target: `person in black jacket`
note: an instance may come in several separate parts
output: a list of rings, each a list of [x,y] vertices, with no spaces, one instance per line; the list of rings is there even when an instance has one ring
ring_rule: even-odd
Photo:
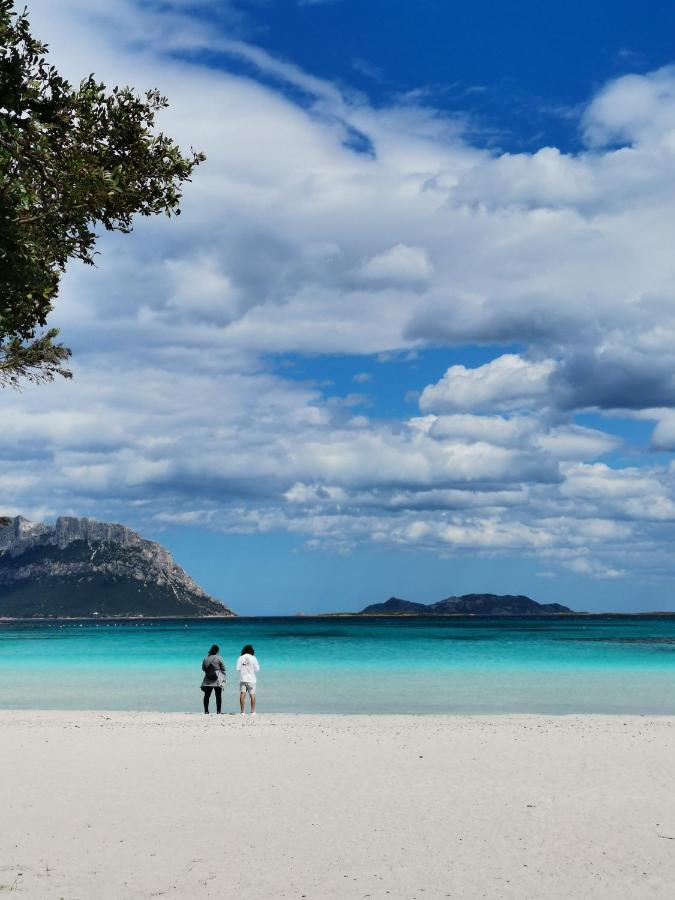
[[[215,694],[217,714],[221,714],[222,693],[222,689],[226,679],[226,671],[223,661],[219,655],[219,649],[218,645],[213,645],[202,663],[202,668],[204,675],[201,686],[204,695],[203,699],[204,713],[209,715],[209,703],[212,690]]]

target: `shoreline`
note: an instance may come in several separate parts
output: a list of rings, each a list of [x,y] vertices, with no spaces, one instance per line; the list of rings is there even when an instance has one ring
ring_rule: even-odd
[[[0,889],[43,900],[85,897],[118,898],[246,896],[250,900],[277,898],[373,898],[377,900],[424,900],[430,898],[540,900],[631,897],[670,898],[675,871],[675,797],[670,789],[675,748],[675,716],[406,715],[360,716],[259,714],[256,719],[198,714],[0,710],[0,784],[9,828],[0,829]]]
[[[317,722],[332,720],[344,721],[352,719],[362,722],[371,719],[375,722],[383,722],[387,720],[442,721],[465,721],[470,720],[503,722],[508,719],[527,721],[545,719],[551,722],[594,719],[626,722],[630,720],[662,722],[668,718],[675,729],[675,712],[508,712],[366,712],[268,712],[263,708],[256,713],[256,724],[263,721],[273,723],[289,721],[302,722]],[[204,718],[203,710],[196,706],[190,710],[80,708],[58,707],[20,707],[0,706],[0,729],[5,723],[1,720],[8,718],[34,717],[38,720],[42,719],[93,718],[100,716],[117,719],[141,720],[145,717],[159,720],[156,724],[170,724],[172,719],[191,721]],[[239,709],[228,709],[216,715],[212,702],[211,718],[226,721],[232,720],[240,722]]]
[[[0,623],[46,623],[61,622],[178,621],[185,622],[200,621],[288,619],[297,620],[355,619],[359,620],[382,619],[414,619],[423,621],[430,620],[478,619],[506,621],[515,619],[540,620],[583,618],[675,618],[675,611],[655,611],[630,613],[622,612],[582,612],[517,614],[504,613],[486,614],[460,613],[432,614],[404,613],[389,614],[379,613],[351,613],[347,612],[306,614],[295,613],[280,615],[215,614],[203,616],[143,616],[76,616],[14,617],[0,616]]]
[[[621,720],[622,725],[651,725],[672,729],[675,742],[675,713],[438,713],[339,713],[267,712],[263,710],[256,713],[255,722],[249,720],[248,710],[243,724],[253,727],[263,724],[274,726],[291,723],[309,727],[330,725],[334,720],[347,725],[351,719],[362,724],[364,720],[370,719],[386,728],[421,721],[448,728],[458,724],[476,726],[499,724],[532,725],[558,727],[563,723],[578,725],[584,728],[597,724],[590,720],[613,725]],[[154,726],[176,727],[197,721],[206,725],[212,719],[224,725],[230,721],[242,726],[240,713],[232,710],[218,715],[212,709],[209,718],[199,708],[188,712],[123,709],[9,709],[2,707],[0,711],[0,729],[14,725],[15,721],[31,720],[33,724],[65,724],[70,720],[96,721],[100,725],[102,720],[124,724],[146,724],[151,721]]]
[[[203,616],[146,616],[142,615],[132,616],[72,616],[26,617],[6,617],[0,616],[0,624],[8,622],[33,623],[72,622],[72,621],[83,622],[137,621],[197,621],[228,620],[243,618],[235,614],[215,614]]]

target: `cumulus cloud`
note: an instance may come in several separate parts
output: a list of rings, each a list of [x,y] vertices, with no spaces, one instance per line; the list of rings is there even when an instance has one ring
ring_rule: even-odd
[[[454,192],[454,198],[470,205],[488,203],[493,209],[512,206],[535,209],[542,207],[562,207],[586,202],[595,191],[591,169],[583,160],[563,154],[556,147],[545,147],[532,154],[517,154],[505,153],[496,159],[488,158],[474,166],[462,177]]]
[[[652,436],[652,445],[655,450],[670,451],[675,451],[675,410],[662,410],[657,413],[658,421],[654,429]]]
[[[596,463],[591,465],[585,464],[573,464],[568,471],[561,493],[583,503],[595,506],[602,505],[608,515],[620,520],[675,521],[675,502],[673,502],[672,487],[664,477],[651,472],[633,468],[614,470],[604,464]]]
[[[646,348],[631,346],[606,339],[592,350],[577,352],[572,349],[556,373],[554,388],[557,392],[559,404],[569,409],[597,408],[638,410],[656,407],[665,407],[675,404],[675,373],[672,368],[675,357],[668,349],[659,354],[649,353]]]
[[[526,407],[545,398],[549,389],[550,377],[555,368],[554,361],[529,362],[516,354],[505,354],[492,361],[472,370],[462,365],[456,365],[449,368],[438,383],[425,387],[420,398],[420,409],[427,411],[517,409]]]
[[[561,460],[586,460],[603,455],[617,449],[621,444],[621,440],[614,436],[598,430],[576,425],[566,425],[539,432],[535,438],[535,443],[555,458]]]
[[[369,280],[399,283],[418,283],[428,281],[432,274],[433,269],[427,253],[423,248],[399,244],[383,252],[370,258],[361,266],[359,273],[361,277]]]
[[[601,147],[613,144],[643,144],[658,145],[664,142],[671,147],[674,136],[675,108],[675,66],[670,65],[645,75],[628,74],[612,81],[601,90],[587,108],[583,117],[584,136],[590,146]]]
[[[452,415],[430,416],[427,419],[429,434],[437,438],[452,438],[466,441],[470,443],[482,441],[501,446],[523,446],[531,442],[533,436],[537,434],[541,427],[536,419],[526,416],[513,416],[509,418],[496,415],[456,414]]]
[[[450,438],[474,443],[484,441],[494,445],[537,449],[542,450],[555,459],[580,461],[597,457],[616,449],[622,443],[619,439],[602,431],[576,425],[551,426],[546,420],[532,415],[513,415],[508,417],[497,415],[454,414],[428,417],[428,433],[435,438]]]

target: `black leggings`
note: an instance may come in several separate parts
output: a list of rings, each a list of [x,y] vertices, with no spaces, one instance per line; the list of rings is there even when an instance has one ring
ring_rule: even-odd
[[[204,710],[205,714],[209,712],[209,704],[211,692],[215,691],[216,707],[217,713],[221,713],[222,691],[221,687],[206,686],[202,688],[204,695],[203,700]]]

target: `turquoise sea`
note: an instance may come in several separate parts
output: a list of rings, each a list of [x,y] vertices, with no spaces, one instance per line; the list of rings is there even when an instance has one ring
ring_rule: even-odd
[[[0,623],[0,708],[35,708],[200,711],[201,661],[212,643],[218,643],[229,673],[224,709],[234,712],[239,691],[233,666],[244,642],[254,644],[261,666],[258,692],[259,712],[348,713],[675,713],[675,617],[577,616],[561,618],[437,618],[411,619],[239,618],[230,620]]]

